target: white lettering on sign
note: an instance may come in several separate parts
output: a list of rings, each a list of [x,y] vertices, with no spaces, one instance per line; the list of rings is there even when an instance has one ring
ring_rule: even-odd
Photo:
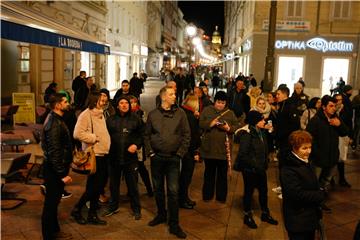
[[[301,50],[306,50],[306,48],[310,48],[315,50],[318,51],[326,52],[330,51],[341,52],[352,52],[353,50],[353,43],[349,42],[341,41],[334,42],[336,41],[328,41],[322,38],[317,37],[309,40],[305,42],[306,41],[301,41],[281,40],[277,40],[275,43],[275,48],[280,49]]]
[[[81,50],[82,48],[82,42],[77,40],[65,37],[63,37],[59,36],[58,40],[60,48],[61,47],[63,47],[77,49]]]

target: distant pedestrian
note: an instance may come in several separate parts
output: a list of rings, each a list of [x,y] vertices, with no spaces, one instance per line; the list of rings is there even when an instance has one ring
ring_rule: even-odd
[[[141,95],[144,88],[144,81],[139,78],[138,77],[136,71],[135,73],[134,71],[133,76],[130,80],[130,90],[131,94],[138,98],[140,101],[140,95]]]

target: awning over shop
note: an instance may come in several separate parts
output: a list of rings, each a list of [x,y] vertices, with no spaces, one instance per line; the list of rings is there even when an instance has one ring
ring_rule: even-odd
[[[91,52],[102,54],[110,54],[110,48],[109,46],[75,38],[64,35],[51,32],[11,22],[5,20],[1,20],[1,38],[17,41],[45,45],[62,48],[66,48],[74,50],[82,51]]]

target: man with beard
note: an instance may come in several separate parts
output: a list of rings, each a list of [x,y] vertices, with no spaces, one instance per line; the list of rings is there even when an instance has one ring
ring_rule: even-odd
[[[71,234],[60,231],[57,215],[58,206],[63,193],[65,185],[72,182],[72,178],[68,175],[69,171],[69,166],[72,160],[72,142],[69,130],[63,119],[64,111],[69,110],[69,103],[64,94],[55,93],[50,98],[49,103],[52,110],[45,121],[43,130],[42,147],[44,154],[44,165],[43,163],[45,185],[47,190],[45,194],[45,198],[42,216],[42,229],[43,239],[47,240],[59,238],[71,238]]]

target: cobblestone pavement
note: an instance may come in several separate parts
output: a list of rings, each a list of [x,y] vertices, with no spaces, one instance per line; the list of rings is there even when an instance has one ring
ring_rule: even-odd
[[[260,211],[256,192],[253,201],[255,220],[259,227],[255,231],[243,225],[242,204],[243,181],[241,174],[234,172],[229,179],[229,190],[227,202],[223,204],[214,201],[204,203],[201,199],[202,176],[204,168],[204,164],[196,164],[193,180],[190,192],[191,198],[198,203],[194,210],[180,209],[180,224],[188,235],[188,239],[240,239],[245,240],[272,239],[279,240],[288,238],[285,230],[281,213],[281,201],[271,189],[277,185],[277,178],[278,172],[276,163],[271,163],[268,171],[269,205],[273,217],[279,220],[279,226],[273,226],[260,221]],[[156,207],[154,199],[147,196],[144,186],[140,180],[140,189],[142,209],[142,219],[136,222],[130,211],[130,203],[126,196],[126,188],[123,181],[121,187],[121,195],[120,212],[110,217],[104,217],[108,222],[107,226],[78,225],[70,216],[70,211],[83,192],[86,177],[71,172],[74,182],[65,188],[74,195],[70,198],[62,200],[59,209],[59,217],[62,230],[72,233],[74,239],[176,239],[173,235],[169,234],[167,227],[163,224],[155,227],[150,227],[146,224],[153,218],[156,212]],[[346,163],[346,174],[348,181],[352,184],[352,188],[343,188],[336,185],[331,192],[329,205],[334,211],[330,214],[324,214],[325,227],[328,240],[351,240],[356,224],[360,217],[360,150],[349,153],[349,159]],[[23,197],[27,199],[26,203],[15,210],[1,211],[1,239],[6,240],[27,239],[34,240],[41,239],[41,225],[40,221],[43,203],[43,198],[37,185],[26,185],[22,183],[10,183],[5,185],[4,190],[17,193],[19,197]],[[146,90],[141,99],[142,104],[147,112],[154,107],[155,96],[163,83],[154,80],[146,82]],[[9,204],[9,201],[3,201],[2,205]],[[105,210],[103,206],[100,211],[100,215]],[[149,160],[145,163],[149,167]]]

